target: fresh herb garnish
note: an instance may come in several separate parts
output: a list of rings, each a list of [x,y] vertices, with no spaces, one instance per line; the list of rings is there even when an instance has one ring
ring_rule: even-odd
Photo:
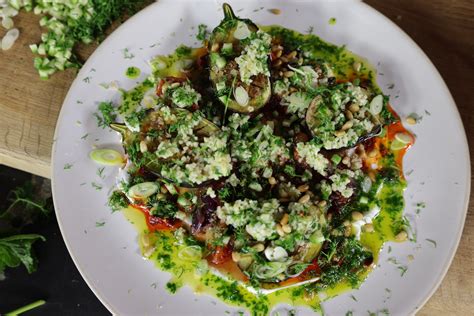
[[[101,102],[98,107],[99,113],[94,113],[94,117],[95,116],[97,120],[98,126],[103,128],[107,127],[116,120],[116,111],[112,103],[113,102]]]

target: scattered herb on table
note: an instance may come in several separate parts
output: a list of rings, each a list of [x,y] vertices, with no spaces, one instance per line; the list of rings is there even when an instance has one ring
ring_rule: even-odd
[[[36,234],[22,234],[23,228],[47,216],[51,213],[51,205],[46,201],[41,200],[36,197],[33,185],[31,183],[27,183],[15,189],[9,195],[8,201],[11,203],[6,209],[0,212],[0,275],[2,275],[7,267],[14,268],[23,264],[29,273],[35,272],[37,261],[32,250],[32,245],[38,240],[46,241],[43,236]]]

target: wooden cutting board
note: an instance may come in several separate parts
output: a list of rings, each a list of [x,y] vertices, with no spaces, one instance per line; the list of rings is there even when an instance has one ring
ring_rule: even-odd
[[[55,124],[64,98],[75,76],[76,71],[70,70],[56,74],[47,81],[40,80],[32,64],[33,56],[29,49],[29,44],[38,42],[41,32],[38,23],[39,18],[32,14],[21,13],[15,20],[15,24],[21,31],[20,38],[11,50],[4,52],[0,51],[0,163],[50,178],[51,154]],[[472,0],[434,0],[428,1],[398,0],[367,0],[366,2],[380,11],[395,22],[417,42],[434,63],[447,83],[456,101],[470,142],[474,141],[474,103],[472,90],[474,86],[473,78],[474,68],[474,5]],[[471,203],[461,244],[451,267],[441,286],[419,313],[421,315],[474,315],[474,207]],[[78,48],[79,56],[85,60],[97,46],[91,45],[86,47],[82,46]],[[6,32],[2,28],[0,37]]]

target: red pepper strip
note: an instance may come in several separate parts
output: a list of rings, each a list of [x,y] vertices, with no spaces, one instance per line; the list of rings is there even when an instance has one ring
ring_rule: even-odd
[[[156,91],[156,95],[160,97],[163,93],[162,89],[165,82],[162,78],[157,86]]]
[[[174,230],[182,226],[182,222],[179,220],[171,219],[165,219],[154,216],[149,213],[149,208],[144,205],[132,204],[131,206],[136,209],[140,211],[144,214],[148,229],[151,232],[162,230]]]
[[[230,260],[232,256],[232,247],[228,245],[224,246],[217,246],[211,254],[207,258],[210,263],[217,265],[222,264]]]

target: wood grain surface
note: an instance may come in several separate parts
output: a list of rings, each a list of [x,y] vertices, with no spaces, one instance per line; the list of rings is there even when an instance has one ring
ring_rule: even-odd
[[[63,100],[71,83],[75,76],[74,70],[56,74],[48,81],[40,81],[32,65],[33,56],[28,47],[29,44],[37,42],[41,33],[36,15],[22,13],[14,20],[21,33],[20,39],[10,51],[0,53],[0,163],[46,177],[50,176],[51,151],[56,120]],[[473,95],[474,81],[474,2],[469,0],[368,0],[366,2],[387,16],[412,37],[431,59],[446,82],[455,100],[462,117],[471,148],[471,158],[474,154],[474,99]],[[474,208],[473,197],[471,193],[471,201],[460,246],[446,277],[436,292],[419,313],[419,315],[474,315]],[[94,44],[87,47],[79,47],[79,55],[85,60],[95,48]],[[4,30],[0,30],[0,36],[4,35]]]

